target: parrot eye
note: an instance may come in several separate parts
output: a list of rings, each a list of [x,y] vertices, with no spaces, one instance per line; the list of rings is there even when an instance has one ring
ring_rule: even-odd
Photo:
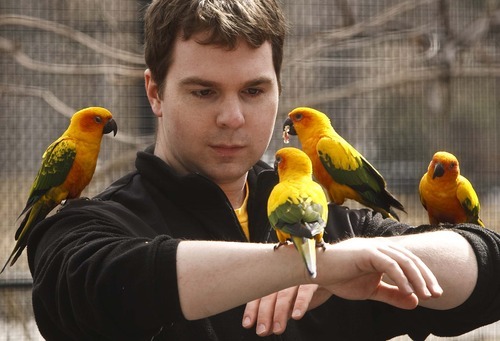
[[[278,166],[281,161],[281,157],[280,156],[276,156],[276,158],[274,164],[274,170],[276,171],[278,170]]]
[[[102,118],[99,116],[95,116],[94,119],[95,122],[99,124],[100,123],[102,122]]]
[[[302,119],[303,115],[301,113],[297,113],[299,114],[296,114],[294,118],[296,119],[294,120],[300,121]]]

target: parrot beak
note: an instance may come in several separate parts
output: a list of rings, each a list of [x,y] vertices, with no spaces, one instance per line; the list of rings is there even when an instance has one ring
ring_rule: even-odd
[[[295,128],[294,130],[293,121],[289,118],[288,118],[284,121],[283,126],[283,131],[284,131],[288,132],[286,133],[292,135],[297,135]]]
[[[435,165],[434,170],[434,171],[432,179],[443,176],[445,172],[445,169],[441,162],[439,162]]]
[[[276,174],[278,174],[279,164],[281,161],[281,157],[277,156],[274,163],[274,170]]]
[[[288,144],[289,142],[289,135],[297,135],[297,134],[294,128],[292,120],[289,118],[288,118],[284,121],[283,126],[283,140],[285,144]]]
[[[105,125],[103,130],[103,134],[107,134],[113,131],[114,133],[114,135],[115,137],[118,130],[117,125],[115,120],[111,118]]]

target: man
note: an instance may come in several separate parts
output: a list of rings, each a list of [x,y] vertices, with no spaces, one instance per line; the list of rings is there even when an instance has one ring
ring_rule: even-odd
[[[496,233],[468,225],[452,227],[448,230],[415,234],[417,229],[382,218],[368,210],[353,211],[332,205],[327,229],[329,241],[325,251],[318,251],[318,278],[311,280],[292,245],[273,250],[274,240],[266,215],[267,198],[277,179],[272,169],[259,160],[269,143],[276,117],[280,87],[279,81],[285,28],[282,12],[275,1],[234,1],[158,0],[150,4],[145,17],[146,93],[158,122],[156,146],[138,154],[135,171],[116,182],[94,200],[74,200],[34,229],[28,245],[29,264],[34,278],[33,303],[36,320],[42,335],[50,340],[248,340],[267,336],[273,340],[280,333],[286,340],[339,339],[385,339],[408,333],[418,339],[432,332],[455,335],[499,319],[497,272],[500,262],[496,254],[500,239]],[[355,238],[339,241],[354,236],[389,238]]]

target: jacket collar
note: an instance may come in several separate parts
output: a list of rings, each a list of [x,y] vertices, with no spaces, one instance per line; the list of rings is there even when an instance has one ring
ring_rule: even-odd
[[[228,212],[234,215],[232,208],[224,192],[211,180],[200,174],[179,175],[164,161],[153,154],[154,147],[149,147],[143,152],[139,152],[136,161],[137,170],[166,195],[180,204],[189,207],[194,210]],[[249,186],[248,212],[250,235],[251,241],[258,242],[267,241],[271,233],[271,228],[267,216],[267,199],[272,189],[279,179],[273,169],[263,161],[259,161],[249,171],[247,179]]]

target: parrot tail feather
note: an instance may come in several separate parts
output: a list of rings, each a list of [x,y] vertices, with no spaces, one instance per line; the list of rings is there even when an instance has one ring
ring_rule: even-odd
[[[388,215],[388,217],[398,221],[400,221],[400,219],[397,213],[391,208],[390,209]]]
[[[480,226],[482,227],[486,227],[485,226],[482,220],[478,217],[475,223]]]
[[[311,278],[316,278],[317,274],[316,267],[316,242],[314,239],[292,236],[292,240],[295,246],[302,258],[306,266],[306,268]]]
[[[390,213],[393,214],[393,209],[391,208],[395,208],[403,212],[407,213],[405,208],[403,204],[395,197],[390,193],[391,192],[386,191],[387,195],[387,201],[390,207]]]
[[[2,274],[6,268],[9,263],[10,263],[12,258],[14,254],[14,252],[12,252],[7,260],[4,265],[1,271],[0,270],[0,274]]]
[[[45,218],[55,206],[48,206],[41,204],[37,203],[26,210],[26,214],[21,223],[15,234],[16,245],[10,255],[5,264],[0,272],[2,274],[9,263],[11,267],[17,260],[21,255],[25,248],[26,248],[29,236],[33,227]]]

